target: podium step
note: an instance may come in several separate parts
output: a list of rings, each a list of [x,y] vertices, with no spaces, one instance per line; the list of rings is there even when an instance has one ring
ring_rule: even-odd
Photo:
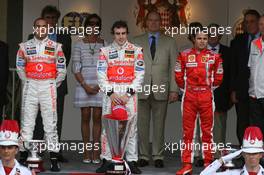
[[[61,168],[61,172],[50,172],[49,169],[50,168],[49,155],[46,151],[43,160],[44,158],[44,167],[46,171],[41,173],[38,173],[38,175],[103,175],[103,173],[95,173],[96,169],[101,166],[101,162],[100,164],[86,164],[82,163],[82,161],[83,155],[78,153],[79,152],[71,151],[64,151],[63,153],[64,157],[68,159],[70,161],[67,163],[60,163]],[[154,163],[151,161],[149,166],[141,168],[140,166],[141,171],[142,169],[142,174],[140,175],[175,175],[175,173],[181,166],[180,157],[180,153],[175,154],[167,153],[166,152],[164,163],[165,167],[163,168],[156,168],[154,167]],[[199,175],[203,168],[198,168],[194,167],[193,175]]]

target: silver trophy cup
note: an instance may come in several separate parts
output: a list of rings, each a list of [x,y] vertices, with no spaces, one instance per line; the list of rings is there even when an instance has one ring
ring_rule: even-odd
[[[107,172],[108,175],[113,174],[126,174],[127,169],[126,168],[124,160],[124,155],[130,134],[132,124],[134,119],[126,120],[120,120],[104,117],[103,119],[103,123],[105,127],[106,131],[107,138],[109,145],[111,153],[112,159],[112,163],[108,171]]]
[[[43,162],[42,158],[37,154],[40,153],[46,149],[45,142],[45,140],[30,140],[28,141],[23,141],[23,145],[26,150],[30,153],[28,157],[26,162],[28,166],[28,168],[32,169],[37,173],[45,171],[45,169],[43,167]]]

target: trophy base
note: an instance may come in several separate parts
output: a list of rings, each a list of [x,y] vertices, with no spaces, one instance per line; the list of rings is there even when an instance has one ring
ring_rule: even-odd
[[[125,163],[123,162],[118,163],[114,162],[109,166],[109,168],[106,173],[106,175],[126,175],[126,170]]]
[[[43,166],[43,161],[42,160],[38,161],[40,160],[36,161],[27,161],[28,168],[35,171],[37,173],[44,172],[45,170]]]

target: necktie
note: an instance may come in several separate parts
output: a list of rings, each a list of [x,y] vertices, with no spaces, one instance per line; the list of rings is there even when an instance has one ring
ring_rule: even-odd
[[[216,52],[217,49],[214,47],[211,48],[212,51]]]
[[[155,36],[151,36],[152,41],[151,42],[150,50],[152,58],[152,61],[154,59],[156,50],[156,37]]]

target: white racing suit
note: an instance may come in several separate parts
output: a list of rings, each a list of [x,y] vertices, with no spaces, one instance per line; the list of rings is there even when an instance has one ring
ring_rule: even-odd
[[[129,120],[133,121],[131,128],[130,135],[126,149],[126,161],[137,161],[138,157],[137,134],[137,94],[133,94],[141,88],[141,84],[143,83],[145,66],[144,65],[143,55],[142,48],[128,42],[121,46],[114,42],[107,47],[101,48],[99,62],[98,60],[97,70],[99,86],[104,93],[103,98],[103,109],[102,115],[104,116],[111,113],[111,103],[110,94],[114,92],[119,95],[123,95],[127,93],[133,92],[126,105]],[[106,133],[104,126],[102,127],[101,144],[101,159],[112,160],[111,154],[108,143]]]
[[[15,160],[15,164],[12,170],[11,171],[8,175],[30,175],[32,174],[30,170],[26,167],[23,166],[19,164],[17,160]],[[6,175],[4,168],[4,167],[1,160],[0,161],[0,174],[2,175]]]
[[[33,133],[35,125],[35,120],[38,112],[39,106],[40,108],[44,127],[46,143],[47,143],[47,149],[52,152],[59,152],[59,147],[57,131],[56,125],[57,121],[57,106],[56,102],[57,94],[57,88],[65,78],[66,74],[65,56],[64,55],[60,44],[51,40],[47,38],[41,41],[34,38],[24,43],[21,43],[17,55],[17,59],[16,63],[17,67],[17,72],[23,84],[22,100],[21,121],[21,138],[26,141],[33,139]],[[24,146],[21,146],[20,151],[25,151]]]
[[[244,165],[243,169],[239,169],[229,170],[222,172],[217,172],[217,171],[222,165],[219,160],[216,160],[206,168],[199,174],[202,175],[247,175],[249,174],[245,166]],[[264,174],[264,170],[260,164],[259,167],[260,165],[260,169],[258,173],[256,174],[258,175],[262,175]]]

